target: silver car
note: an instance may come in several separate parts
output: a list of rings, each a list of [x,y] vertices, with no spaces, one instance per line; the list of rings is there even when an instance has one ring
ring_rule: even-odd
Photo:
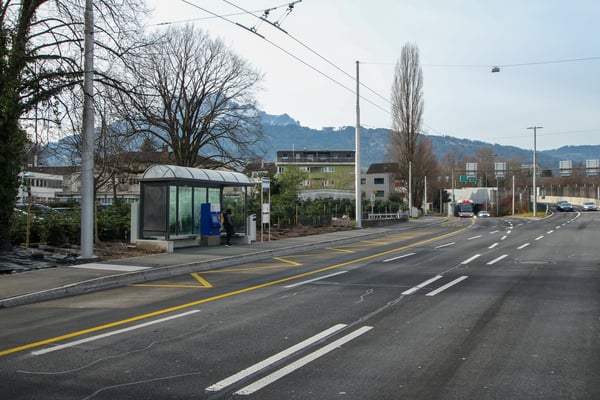
[[[597,207],[595,203],[593,202],[584,202],[582,206],[582,211],[596,211],[597,209]]]

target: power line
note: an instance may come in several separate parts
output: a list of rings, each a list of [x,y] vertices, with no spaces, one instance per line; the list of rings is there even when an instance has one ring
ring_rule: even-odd
[[[318,57],[322,60],[342,73],[351,79],[355,79],[355,77],[347,72],[343,69],[331,61],[320,54],[309,46],[304,43],[288,32],[282,29],[277,22],[273,23],[266,19],[265,14],[261,17],[255,15],[251,12],[227,0],[222,0],[226,3],[271,25],[278,29],[285,34],[294,41]],[[391,104],[388,99],[378,93],[366,85],[361,82],[359,82],[361,86],[365,88],[380,98],[387,102]],[[361,96],[365,101],[369,101]]]
[[[242,11],[266,22],[275,27],[306,49],[351,79],[355,79],[355,77],[347,72],[337,65],[323,56],[319,53],[283,29],[277,23],[272,23],[265,18],[265,14],[263,17],[258,17],[251,12],[235,4],[228,0],[222,0],[226,3]],[[392,105],[391,101],[360,81],[360,85],[390,105]],[[359,94],[359,97],[363,100],[390,115],[392,115],[390,111],[381,107],[370,100]],[[436,133],[441,134],[439,131],[423,122],[423,126],[431,130]],[[362,64],[375,64],[377,63],[366,62],[368,63],[359,62]],[[258,35],[265,39],[262,35]],[[356,92],[352,91],[353,95]],[[347,89],[344,85],[343,87]]]
[[[572,62],[587,61],[596,60],[600,59],[600,55],[596,57],[575,58],[571,59],[565,59],[546,61],[533,62],[513,64],[499,65],[495,65],[498,67],[508,67],[523,66],[527,66],[545,64],[563,63]]]
[[[302,59],[264,36],[258,33],[255,29],[246,27],[242,24],[238,23],[227,18],[222,15],[219,15],[207,9],[192,3],[187,0],[180,0],[211,15],[248,31],[256,35],[274,47],[278,49],[314,71],[351,93],[355,95],[355,91],[341,82]],[[389,114],[390,111],[380,106],[367,98],[361,97],[363,100],[377,108]]]
[[[189,19],[173,21],[167,21],[146,25],[149,26],[164,26],[168,25],[184,23],[212,19],[217,18],[214,16],[208,16],[206,17],[202,17]],[[230,14],[227,14],[223,16],[229,17],[238,16],[238,15],[242,15],[244,13],[234,13]]]
[[[230,19],[225,15],[220,15],[196,4],[191,3],[189,0],[180,0],[191,6],[201,10],[209,14],[214,18],[218,18],[238,27],[246,30],[254,34],[264,40],[272,46],[278,49],[302,64],[331,81],[352,94],[356,94],[355,90],[351,88],[304,60],[257,32],[256,25],[250,28],[244,25]],[[276,28],[321,59],[351,79],[355,79],[354,76],[348,73],[332,62],[284,30],[277,24],[267,20],[264,16],[260,17],[256,15],[252,11],[246,10],[227,0],[222,0],[226,3],[250,15],[263,21]],[[361,99],[389,115],[391,115],[391,110],[382,107],[364,96],[358,95]],[[359,82],[361,86],[365,88],[383,100],[390,105],[392,104],[390,100],[384,97],[369,87]],[[438,134],[443,134],[434,128],[423,122],[423,126]],[[290,4],[278,6],[267,9],[269,11],[286,6],[289,8]],[[368,65],[374,63],[364,63]],[[292,4],[298,3],[298,0]],[[240,15],[239,14],[230,14],[232,15]]]
[[[222,0],[226,3],[244,12],[252,15],[257,18],[266,22],[277,28],[284,33],[294,41],[318,57],[322,60],[342,73],[351,79],[355,79],[355,77],[347,72],[343,69],[304,43],[288,32],[280,28],[278,22],[272,23],[263,15],[263,17],[259,17],[237,5],[228,0]],[[360,85],[375,95],[387,102],[391,104],[388,99],[378,93],[363,83],[359,82]]]

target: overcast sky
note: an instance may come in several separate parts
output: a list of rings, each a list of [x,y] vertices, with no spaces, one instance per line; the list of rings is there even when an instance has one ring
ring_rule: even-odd
[[[389,99],[395,64],[405,43],[411,42],[419,48],[424,78],[424,133],[457,137],[533,149],[533,131],[526,128],[534,125],[544,127],[537,131],[537,150],[555,149],[564,145],[600,144],[600,2],[595,0],[369,0],[304,0],[295,4],[292,12],[285,16],[288,3],[282,0],[227,0],[260,16],[265,9],[281,6],[269,13],[268,20],[280,25],[288,35],[248,14],[222,0],[147,0],[156,11],[148,24],[149,29],[163,29],[168,22],[183,24],[187,21],[221,39],[265,75],[264,90],[258,97],[261,109],[270,114],[288,114],[305,126],[313,128],[351,126],[356,124],[356,106],[355,87],[356,61],[360,61],[361,101],[361,125],[368,127],[389,128],[391,124]],[[235,24],[256,30],[264,39]],[[500,66],[500,73],[491,73],[492,66]],[[214,17],[211,12],[227,19]]]

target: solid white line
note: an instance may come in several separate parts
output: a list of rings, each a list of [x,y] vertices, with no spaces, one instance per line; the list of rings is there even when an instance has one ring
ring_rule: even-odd
[[[526,243],[518,247],[516,248],[519,249],[519,250],[524,248],[530,245],[530,243]]]
[[[346,273],[349,271],[340,271],[338,272],[323,276],[293,284],[285,286],[285,288],[291,288],[299,286],[310,283],[316,281],[328,278],[334,276]]]
[[[496,247],[498,244],[497,242],[493,244],[488,247],[488,249],[492,249]]]
[[[452,243],[448,243],[441,245],[440,245],[434,248],[437,249],[446,247],[456,244],[456,242],[450,242]]]
[[[337,349],[346,343],[362,335],[373,328],[369,326],[364,326],[345,336],[321,348],[278,370],[239,390],[234,394],[241,395],[249,395],[259,390],[281,378],[291,373],[305,365],[332,351]]]
[[[108,264],[94,263],[90,263],[88,264],[84,264],[69,266],[69,268],[89,269],[104,270],[117,271],[130,272],[148,269],[152,267],[133,266],[127,265]]]
[[[507,257],[509,255],[505,254],[504,254],[491,261],[487,262],[486,265],[492,265],[501,260]]]
[[[299,351],[338,331],[346,326],[346,324],[338,324],[313,336],[270,357],[247,368],[206,388],[205,391],[219,391],[271,365]]]
[[[542,235],[538,237],[535,239],[537,241],[542,239],[543,237],[544,239],[544,235]]]
[[[416,292],[431,283],[437,280],[442,278],[444,276],[438,275],[436,276],[423,282],[416,286],[401,293],[403,295],[410,295]]]
[[[477,254],[468,259],[462,262],[461,264],[467,264],[479,257],[481,256],[481,254]]]
[[[431,292],[426,294],[426,296],[434,296],[447,289],[451,287],[468,278],[468,276],[462,276],[446,284]]]
[[[410,253],[406,254],[392,258],[383,260],[383,262],[388,262],[396,260],[410,256],[417,254],[415,253]]]
[[[45,349],[31,352],[31,354],[35,356],[44,354],[60,350],[71,347],[77,346],[77,345],[93,341],[112,336],[142,328],[167,321],[200,312],[200,310],[192,310],[184,313],[171,316],[156,320],[133,326],[102,334],[71,342]]]
[[[473,240],[479,238],[483,237],[481,236],[483,235],[479,235],[466,239],[469,240]]]

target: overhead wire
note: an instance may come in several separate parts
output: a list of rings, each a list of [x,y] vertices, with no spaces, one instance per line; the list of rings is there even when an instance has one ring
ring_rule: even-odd
[[[181,0],[181,1],[210,14],[223,20],[231,24],[235,25],[256,35],[274,47],[278,49],[322,76],[336,84],[354,95],[356,91],[343,83],[324,72],[277,44],[256,31],[252,28],[249,28],[237,22],[231,20],[221,15],[219,15],[207,9],[196,4],[194,4],[187,0]],[[364,100],[375,107],[387,113],[390,111],[382,107],[367,98],[361,97]]]
[[[351,88],[305,61],[299,57],[258,33],[258,27],[260,22],[265,22],[281,31],[297,43],[351,79],[356,79],[350,74],[283,29],[281,27],[281,23],[291,13],[294,4],[301,2],[302,0],[295,1],[268,8],[263,10],[249,11],[227,0],[222,0],[226,3],[238,9],[243,12],[220,15],[187,0],[180,0],[191,6],[199,9],[211,15],[210,17],[206,17],[181,21],[182,22],[206,19],[211,18],[218,18],[244,29],[256,35],[278,49],[314,71],[351,93],[356,94],[355,90]],[[576,58],[534,62],[510,64],[499,64],[491,67],[510,67],[534,65],[560,63],[597,60],[599,57],[585,57],[583,58]],[[248,14],[259,19],[259,23],[250,28],[227,18],[244,14]],[[434,67],[463,68],[489,68],[491,65],[459,64],[423,64],[423,66]],[[274,22],[267,20],[271,12],[286,6],[283,16]],[[361,99],[391,116],[390,110],[384,108],[375,103],[362,95],[358,95]],[[390,105],[390,100],[381,95],[363,83],[359,82],[360,86],[366,89]],[[393,63],[361,62],[361,64],[372,65],[394,65]],[[443,135],[440,131],[423,122],[423,126],[438,134]],[[166,22],[156,25],[163,25],[177,22]],[[255,14],[259,12],[263,12],[262,17]]]
[[[294,41],[324,61],[331,66],[351,79],[355,79],[355,77],[347,72],[343,69],[292,35],[288,32],[284,30],[277,24],[265,19],[265,13],[261,18],[252,12],[237,5],[228,0],[222,0],[226,3],[247,14],[264,21],[278,29]],[[392,105],[391,101],[360,81],[359,83],[360,87],[363,87],[390,105]],[[359,94],[359,98],[374,106],[389,115],[391,115],[390,110],[382,107],[362,95]],[[423,126],[441,135],[439,131],[423,122]],[[376,64],[371,62],[366,63],[360,62],[362,64]],[[353,94],[357,93],[352,89],[351,89],[350,90]],[[263,35],[258,35],[264,39],[267,40]],[[347,86],[341,85],[346,89],[348,90]],[[283,50],[284,51],[289,54],[287,51]]]
[[[327,74],[266,37],[258,32],[255,26],[250,28],[244,25],[230,19],[225,15],[220,15],[203,7],[193,3],[188,0],[180,0],[193,7],[210,14],[213,18],[217,18],[246,30],[254,34],[264,40],[272,46],[278,49],[294,59],[352,94],[356,94],[355,89],[349,87],[343,83]],[[263,17],[258,16],[252,11],[246,10],[227,0],[222,0],[226,3],[242,11],[243,13],[248,14],[265,22],[281,31],[303,47],[351,79],[355,79],[355,77],[344,70],[287,32],[278,25],[270,21]],[[359,94],[359,98],[378,109],[391,116],[391,111],[383,107],[369,99]],[[365,88],[390,105],[392,104],[389,99],[384,97],[363,83],[359,82],[360,86]],[[423,126],[438,134],[443,135],[439,131],[423,122]],[[284,6],[289,7],[289,4],[269,8],[267,14],[274,10]],[[234,15],[240,15],[241,13],[231,14]],[[293,2],[295,4],[302,0]]]
[[[354,93],[353,89],[352,89],[315,67],[290,52],[252,29],[234,21],[230,20],[207,9],[192,3],[187,0],[180,0],[192,6],[217,17],[227,22],[249,31],[266,41],[273,46],[277,48],[304,65],[328,79],[350,92]]]
[[[288,32],[282,29],[277,22],[273,23],[266,19],[264,15],[260,17],[256,15],[252,12],[245,9],[235,4],[228,0],[222,0],[226,3],[234,7],[243,12],[253,16],[257,18],[261,19],[275,27],[285,34],[291,39],[321,59],[331,66],[351,79],[355,79],[355,77],[347,72],[343,69],[331,61],[320,54],[309,46],[304,43]],[[391,104],[388,99],[378,93],[363,83],[359,82],[360,86],[368,90],[375,95],[387,102]]]

